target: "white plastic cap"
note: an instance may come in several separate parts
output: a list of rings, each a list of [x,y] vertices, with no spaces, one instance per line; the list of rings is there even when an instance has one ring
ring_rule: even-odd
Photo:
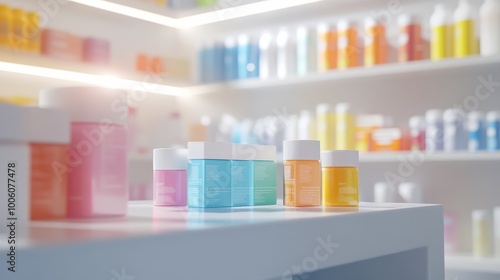
[[[482,112],[478,111],[473,111],[468,114],[468,120],[471,122],[476,122],[484,120],[484,114]]]
[[[159,149],[153,149],[153,170],[187,170],[188,166],[187,153],[187,149],[165,148]]]
[[[359,152],[356,150],[330,150],[321,152],[321,162],[323,167],[358,167],[359,163]]]
[[[350,104],[348,103],[338,103],[335,107],[335,112],[338,114],[345,114],[350,112]]]
[[[28,132],[28,128],[26,124],[28,123],[28,117],[25,110],[24,111],[22,107],[8,104],[4,104],[0,103],[0,142],[20,142],[24,143],[28,142],[29,137]]]
[[[325,103],[324,103],[317,105],[316,109],[317,113],[318,114],[324,114],[328,113],[332,111],[331,106],[332,105]]]
[[[491,122],[500,121],[500,111],[490,111],[489,113],[488,111],[486,118],[488,122]]]
[[[400,14],[402,15],[398,16],[398,24],[400,27],[407,26],[407,25],[419,23],[419,17],[415,15],[405,14]]]
[[[472,211],[472,217],[473,221],[476,220],[488,220],[489,218],[489,212],[487,210],[481,209],[477,209]]]
[[[266,32],[262,34],[260,38],[259,43],[260,48],[264,49],[268,49],[270,46],[272,42],[272,34],[268,32]]]
[[[70,119],[69,114],[66,110],[58,109],[53,109],[32,107],[25,108],[28,119],[27,127],[28,125],[29,142],[34,143],[68,144],[70,141]]]
[[[122,90],[94,87],[65,87],[63,88],[58,88],[42,90],[39,97],[39,103],[41,108],[50,108],[63,109],[69,112],[71,122],[80,122],[99,123],[103,122],[126,126],[128,112],[127,97],[126,91]]]
[[[284,141],[283,146],[283,160],[320,160],[321,156],[320,155],[320,141],[314,140],[291,140],[289,141]]]
[[[370,16],[365,18],[364,23],[365,28],[369,28],[372,27],[382,25],[379,21],[377,21],[375,17],[372,17]]]
[[[276,147],[274,146],[257,145],[243,144],[233,144],[233,149],[232,160],[253,160],[272,161],[276,161]]]
[[[455,122],[455,121],[460,119],[461,117],[460,111],[457,109],[451,108],[453,109],[448,109],[444,111],[443,116],[444,123],[445,122]]]
[[[277,45],[281,47],[284,47],[287,43],[289,39],[289,33],[287,29],[285,28],[281,28],[278,33],[277,37],[276,38]]]
[[[379,182],[374,185],[374,202],[379,203],[391,203],[395,202],[395,192],[387,183],[383,182]]]
[[[232,160],[232,143],[216,142],[188,142],[188,159],[205,159]]]
[[[342,19],[344,20],[339,20],[337,24],[337,29],[340,31],[344,31],[350,28],[354,28],[356,27],[356,23],[354,21],[348,20]]]
[[[425,119],[423,116],[414,116],[409,119],[409,123],[410,129],[419,130],[424,130],[426,126]]]
[[[224,41],[225,47],[228,48],[232,48],[236,46],[236,42],[235,38],[231,37],[227,37]]]
[[[323,34],[326,33],[331,30],[335,28],[334,27],[327,23],[321,23],[317,25],[317,31],[319,34]]]
[[[431,109],[426,112],[425,118],[427,123],[431,123],[442,122],[443,120],[443,111],[438,109]]]
[[[423,202],[422,191],[421,187],[418,184],[410,182],[404,182],[399,185],[399,193],[402,198],[408,203],[421,203]]]

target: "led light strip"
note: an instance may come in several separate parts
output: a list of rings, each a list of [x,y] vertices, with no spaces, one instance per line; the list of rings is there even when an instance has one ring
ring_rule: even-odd
[[[0,62],[0,71],[34,76],[61,80],[108,87],[126,90],[131,90],[140,91],[175,96],[183,96],[187,91],[182,88],[132,80],[122,79],[110,76],[95,75],[77,72],[42,67],[6,62]]]
[[[217,22],[259,14],[317,2],[324,0],[265,0],[239,6],[224,8],[215,7],[213,11],[180,18],[173,18],[112,2],[103,0],[69,0],[73,2],[103,10],[162,25],[174,28],[181,29],[199,26]]]

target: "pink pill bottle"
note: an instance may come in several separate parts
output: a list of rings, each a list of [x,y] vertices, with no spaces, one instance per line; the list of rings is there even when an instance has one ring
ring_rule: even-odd
[[[153,202],[154,206],[185,206],[187,203],[187,169],[188,165],[187,154],[187,149],[164,148],[166,149],[155,149],[153,152]]]

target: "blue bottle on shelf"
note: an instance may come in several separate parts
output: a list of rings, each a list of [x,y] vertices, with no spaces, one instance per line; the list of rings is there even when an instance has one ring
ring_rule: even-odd
[[[253,78],[258,78],[259,76],[260,64],[260,50],[259,46],[257,42],[250,42],[249,45],[249,57],[247,66],[248,76],[248,77]]]
[[[493,111],[488,113],[486,118],[487,120],[487,150],[490,151],[496,151],[500,150],[500,112],[497,112]]]
[[[225,62],[224,64],[225,56],[225,48],[223,43],[216,43],[214,47],[214,53],[213,69],[211,69],[213,72],[214,78],[213,82],[221,82],[225,80]]]
[[[234,38],[227,38],[225,41],[224,64],[225,75],[225,79],[226,81],[237,80],[238,78],[238,48],[237,46]]]
[[[250,55],[250,50],[249,39],[247,35],[240,35],[238,38],[238,78],[241,79],[245,79],[249,77],[249,72],[247,68],[249,63]]]

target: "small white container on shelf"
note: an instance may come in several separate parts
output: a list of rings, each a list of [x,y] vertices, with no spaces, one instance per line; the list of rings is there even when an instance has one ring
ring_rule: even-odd
[[[486,0],[480,9],[480,37],[481,41],[480,48],[481,55],[483,56],[500,55],[500,0]]]

